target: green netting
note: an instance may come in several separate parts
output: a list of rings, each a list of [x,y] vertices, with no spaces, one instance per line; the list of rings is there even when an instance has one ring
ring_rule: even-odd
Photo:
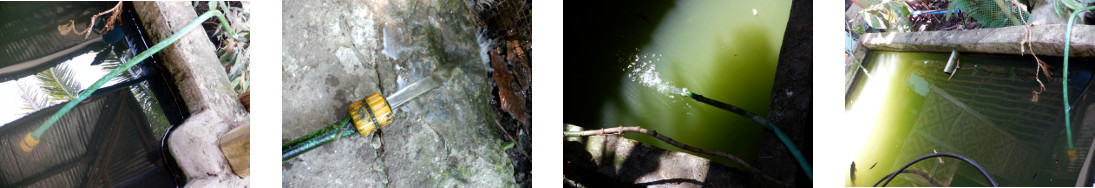
[[[1018,6],[1011,3],[1011,0],[953,0],[949,9],[959,9],[963,12],[968,14],[971,18],[979,22],[984,28],[995,28],[1019,25],[1023,25],[1025,20],[1030,20],[1030,14],[1025,9],[1025,5]]]
[[[1030,20],[1030,14],[1026,9],[1026,5],[1021,2],[1013,5],[1012,0],[953,0],[946,9],[953,10],[958,10],[969,15],[973,20],[979,22],[984,28],[994,28],[1021,25],[1023,25],[1025,20]],[[859,1],[864,7],[864,20],[873,27],[883,29],[887,29],[893,31],[908,31],[910,24],[908,20],[909,12],[905,0],[867,0],[863,1]]]

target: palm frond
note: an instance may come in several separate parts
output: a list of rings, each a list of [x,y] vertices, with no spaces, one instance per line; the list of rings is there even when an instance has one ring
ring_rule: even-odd
[[[26,111],[21,115],[26,115],[34,112],[48,107],[57,103],[57,101],[54,101],[49,97],[42,93],[39,87],[32,86],[34,84],[26,80],[16,80],[16,83],[20,92],[20,96],[23,101],[23,105],[22,109]]]
[[[117,50],[119,51],[107,52],[108,53],[100,66],[104,71],[112,71],[118,68],[131,58],[132,58],[132,54],[127,50]],[[140,75],[133,71],[137,68],[132,68],[123,72],[118,76],[113,79],[116,81],[121,82],[129,80],[137,79]]]
[[[42,89],[50,96],[52,100],[61,101],[66,101],[74,99],[78,97],[80,89],[82,89],[81,85],[76,79],[75,72],[68,66],[69,62],[65,62],[37,74],[35,76],[41,83]]]
[[[154,135],[161,139],[164,134],[171,125],[168,121],[161,108],[157,99],[151,90],[148,82],[142,82],[142,83],[131,86],[130,90],[134,95],[144,112],[143,114],[152,130]]]
[[[148,82],[144,82],[128,87],[140,105],[144,113],[143,114],[148,122],[155,136],[160,140],[164,134],[171,126],[161,108],[157,99],[151,89]],[[100,66],[104,71],[112,71],[118,68],[127,61],[132,58],[133,54],[127,50],[120,50],[118,51],[105,52],[108,53]],[[135,71],[139,68],[132,68],[123,72],[113,80],[121,82],[139,79],[141,75]]]

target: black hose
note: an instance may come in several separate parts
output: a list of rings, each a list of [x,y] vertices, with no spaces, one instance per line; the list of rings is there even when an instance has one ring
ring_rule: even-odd
[[[689,93],[691,97],[697,101],[722,109],[741,115],[754,121],[766,127],[773,124],[762,117],[761,117],[753,113],[741,108],[728,104],[705,97],[702,95],[693,93]]]
[[[792,142],[789,137],[785,134],[774,124],[762,117],[741,108],[705,97],[701,95],[686,91],[686,95],[700,102],[735,113],[750,119],[773,131],[773,132],[791,153],[804,171],[808,178],[812,181],[812,170],[805,158],[800,151]]]
[[[979,170],[989,181],[993,187],[998,187],[997,183],[987,172],[983,167],[971,159],[960,155],[949,153],[933,153],[918,158],[905,165],[897,171],[888,175],[879,181],[879,182],[873,185],[877,187],[882,180],[887,180],[882,184],[883,188],[899,174],[904,172],[908,167],[918,162],[929,158],[936,157],[949,157],[958,159],[970,164]],[[930,178],[927,179],[931,180]]]

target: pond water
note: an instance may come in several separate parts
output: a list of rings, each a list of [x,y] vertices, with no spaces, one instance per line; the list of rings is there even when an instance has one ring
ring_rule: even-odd
[[[972,159],[984,167],[1001,186],[1074,186],[1092,136],[1090,125],[1082,125],[1083,115],[1091,103],[1079,98],[1087,93],[1081,94],[1090,83],[1091,67],[1074,63],[1070,66],[1070,100],[1073,104],[1072,137],[1075,141],[1076,153],[1070,154],[1065,131],[1062,100],[1061,65],[1059,57],[1040,57],[1053,67],[1050,80],[1035,68],[1035,60],[1029,56],[960,55],[960,67],[953,77],[942,72],[950,53],[873,52],[866,58],[867,66],[861,69],[853,90],[848,93],[846,108],[847,151],[838,152],[851,166],[846,174],[845,186],[869,186],[916,158],[933,153],[955,153]],[[941,186],[989,186],[987,180],[974,168],[956,159],[948,158],[922,161],[908,168],[927,175]],[[915,174],[903,174],[891,182],[890,186],[932,186],[927,180]],[[1044,92],[1035,78],[1038,74],[1045,87]]]
[[[678,95],[685,89],[747,110],[762,116],[766,116],[782,39],[789,15],[791,1],[641,1],[633,3],[618,4],[597,2],[566,7],[565,60],[564,121],[590,129],[621,126],[639,126],[656,131],[680,142],[701,148],[727,152],[749,162],[757,157],[757,145],[764,128],[754,122],[735,114]],[[681,150],[648,136],[629,135],[630,138],[671,150]],[[723,164],[738,166],[726,159],[711,158]]]

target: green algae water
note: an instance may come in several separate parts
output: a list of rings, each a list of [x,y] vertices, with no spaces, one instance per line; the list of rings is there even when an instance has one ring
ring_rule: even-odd
[[[790,10],[791,1],[756,1],[742,2],[720,1],[640,1],[634,3],[612,4],[587,4],[566,7],[565,60],[564,121],[591,129],[621,126],[639,126],[656,131],[680,142],[700,148],[726,152],[748,161],[764,156],[757,156],[759,139],[763,133],[763,126],[741,116],[680,96],[685,89],[747,110],[762,116],[767,115],[780,46]],[[652,137],[628,134],[629,138],[670,150],[681,151]],[[725,165],[738,166],[728,159],[711,158]]]
[[[1035,60],[1029,56],[960,55],[959,67],[954,76],[942,72],[950,53],[873,52],[866,60],[867,66],[860,70],[855,86],[848,94],[843,128],[846,132],[846,151],[839,152],[850,167],[845,173],[845,186],[870,186],[917,157],[933,153],[953,153],[969,157],[983,166],[1001,186],[1074,186],[1092,137],[1092,129],[1080,123],[1090,103],[1079,99],[1073,110],[1073,136],[1076,140],[1077,154],[1069,155],[1063,122],[1060,68],[1051,69],[1052,79],[1048,80],[1035,66]],[[909,169],[925,174],[942,186],[990,186],[987,180],[973,167],[954,158],[938,159],[933,158],[914,164]],[[1091,67],[1070,68],[1070,98],[1077,98],[1089,83]],[[927,179],[907,172],[896,177],[889,186],[932,186]],[[1042,57],[1051,67],[1060,67],[1060,57]],[[1045,87],[1044,91],[1034,78],[1038,74]]]

